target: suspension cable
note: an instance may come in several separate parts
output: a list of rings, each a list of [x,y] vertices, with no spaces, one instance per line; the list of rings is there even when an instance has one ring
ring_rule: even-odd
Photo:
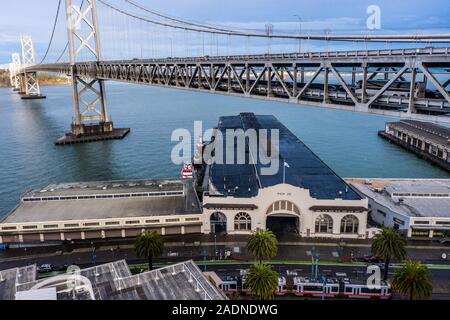
[[[39,64],[42,64],[46,58],[48,54],[53,41],[56,27],[58,20],[61,4],[61,0],[59,0],[58,3],[56,14],[54,21],[53,27],[49,43],[48,44],[46,52],[43,58],[40,62]]]
[[[60,61],[66,52],[69,46],[69,43],[68,40],[65,46],[65,47],[56,61],[56,63],[60,62]],[[81,4],[80,5],[80,10],[81,10],[84,4],[84,1],[86,0],[82,0]]]
[[[196,23],[185,20],[180,19],[169,16],[144,7],[130,0],[124,0],[128,3],[142,10],[152,14],[160,17],[166,19],[176,22],[197,27],[219,31],[232,32],[236,32],[236,30],[221,28],[213,26]]]
[[[298,35],[274,34],[269,35],[260,33],[248,33],[233,31],[208,30],[173,24],[156,20],[145,18],[116,7],[103,0],[97,0],[102,4],[127,16],[154,24],[173,28],[206,33],[222,34],[236,36],[247,36],[263,38],[295,39],[319,40],[324,41],[334,41],[381,42],[404,42],[408,43],[413,42],[425,42],[446,43],[450,42],[450,34],[418,35],[362,35],[330,35],[328,34],[323,36],[319,35],[306,35],[302,34]]]

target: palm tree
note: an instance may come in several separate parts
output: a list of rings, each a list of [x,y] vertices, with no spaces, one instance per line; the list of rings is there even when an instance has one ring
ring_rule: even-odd
[[[389,264],[391,259],[398,259],[403,260],[406,256],[405,243],[406,243],[402,236],[396,231],[392,229],[388,228],[383,228],[381,233],[376,234],[373,240],[372,245],[372,253],[377,256],[383,257],[385,265],[384,272],[384,280],[387,280]]]
[[[259,229],[255,233],[251,235],[248,241],[247,246],[248,251],[258,258],[259,262],[262,263],[262,260],[269,259],[277,255],[278,246],[278,242],[276,237],[272,231]]]
[[[428,268],[424,265],[423,265],[418,261],[406,261],[405,265],[400,269],[396,271],[393,277],[392,284],[393,289],[400,293],[405,295],[409,295],[409,299],[412,300],[415,298],[424,299],[430,298],[432,293],[432,282],[431,275]]]
[[[247,271],[245,280],[244,287],[250,289],[252,293],[262,300],[265,300],[273,298],[274,292],[278,286],[278,276],[277,272],[273,271],[271,266],[267,264],[263,263],[256,263]]]
[[[153,231],[147,231],[137,236],[134,246],[134,251],[138,257],[148,259],[149,270],[153,270],[153,258],[162,255],[164,247],[164,243],[161,237],[157,232]]]

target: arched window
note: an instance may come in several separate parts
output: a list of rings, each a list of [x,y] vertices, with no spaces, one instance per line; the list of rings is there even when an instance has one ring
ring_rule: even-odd
[[[341,233],[358,233],[358,231],[359,221],[357,217],[353,215],[347,215],[343,217],[341,221]]]
[[[298,207],[296,205],[289,201],[285,200],[279,200],[281,201],[277,201],[270,205],[265,214],[269,214],[273,212],[292,212],[296,214],[300,215],[300,211]]]
[[[332,233],[333,231],[333,220],[331,216],[326,214],[322,214],[316,218],[315,225],[315,232],[318,233]]]
[[[227,219],[225,215],[221,212],[215,212],[211,214],[210,218],[211,232],[215,234],[219,234],[227,231]]]
[[[235,216],[234,221],[235,230],[238,231],[247,231],[251,230],[251,216],[244,212],[240,212]]]

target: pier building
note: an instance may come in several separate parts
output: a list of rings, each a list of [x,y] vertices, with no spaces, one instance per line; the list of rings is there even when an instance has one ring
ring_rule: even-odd
[[[7,216],[0,223],[0,243],[34,242],[134,237],[146,230],[155,231],[163,235],[169,235],[201,232],[201,205],[191,183],[179,180],[147,180],[131,181],[93,182],[88,182],[57,184],[52,184],[40,189],[31,190],[23,195],[19,205]]]
[[[369,215],[371,220],[381,226],[391,227],[404,233],[408,238],[427,239],[438,239],[450,236],[450,180],[446,179],[353,179],[349,181],[360,194],[369,199]]]
[[[450,128],[432,123],[410,120],[400,120],[402,121],[386,123],[385,130],[379,132],[380,136],[402,147],[435,164],[448,171],[450,171]]]
[[[261,169],[268,166],[258,161],[254,164],[225,164],[213,163],[207,166],[202,184],[206,189],[203,196],[203,229],[205,233],[249,234],[259,228],[267,228],[277,233],[290,233],[305,237],[338,238],[365,238],[373,236],[373,230],[367,229],[367,219],[368,201],[362,197],[286,127],[272,115],[256,115],[252,113],[241,113],[241,115],[221,117],[216,132],[220,132],[226,146],[226,129],[279,130],[278,158],[278,172],[274,175],[262,175]],[[234,142],[224,151],[237,153],[238,143]],[[272,149],[276,147],[268,145],[262,147]],[[214,138],[212,144],[221,139]],[[246,145],[249,154],[251,148]],[[263,141],[257,141],[260,146]],[[256,154],[250,156],[256,159]]]

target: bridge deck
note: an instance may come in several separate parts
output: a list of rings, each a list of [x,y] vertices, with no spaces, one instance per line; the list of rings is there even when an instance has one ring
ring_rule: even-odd
[[[77,63],[73,66],[68,63],[30,66],[25,70],[31,72],[41,71],[71,74],[72,70],[77,77],[128,82],[190,90],[301,104],[352,111],[365,112],[403,118],[446,123],[450,123],[450,95],[447,88],[450,83],[450,48],[403,49],[274,54],[268,55],[212,56],[178,58],[121,60]],[[387,83],[377,91],[367,89],[368,81],[378,74],[384,74]],[[420,95],[416,94],[416,82],[424,81],[434,87],[435,91]],[[412,86],[402,94],[394,91],[391,86],[398,81],[402,81]]]

